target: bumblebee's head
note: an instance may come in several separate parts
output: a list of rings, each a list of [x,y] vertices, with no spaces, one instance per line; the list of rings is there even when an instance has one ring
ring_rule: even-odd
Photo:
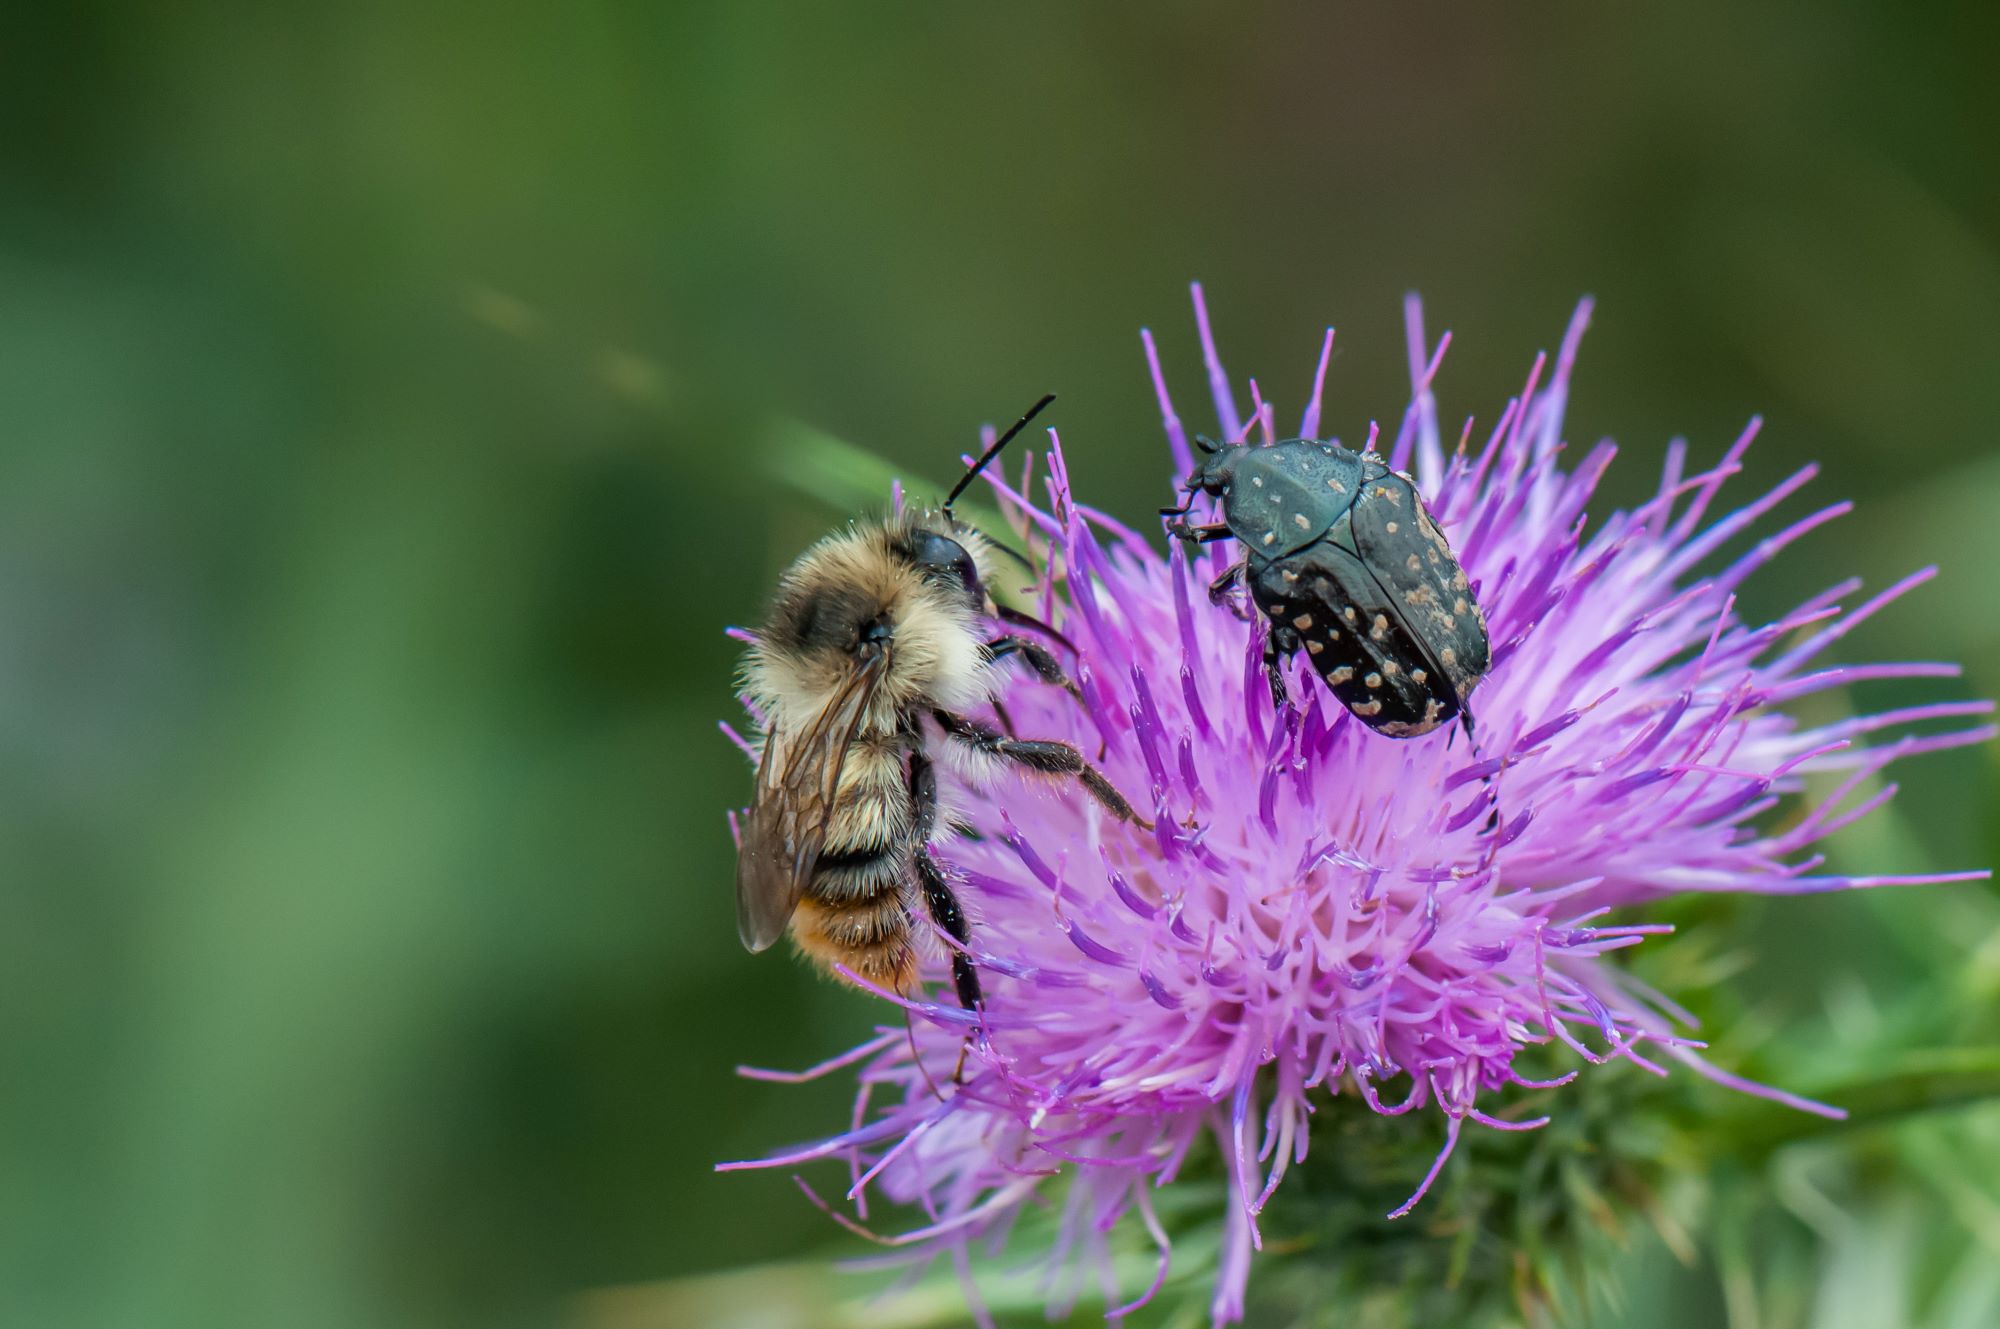
[[[982,612],[986,605],[985,579],[972,550],[980,544],[975,533],[948,519],[934,524],[920,519],[891,534],[891,551],[913,569],[924,582],[949,597],[959,597],[975,612]]]

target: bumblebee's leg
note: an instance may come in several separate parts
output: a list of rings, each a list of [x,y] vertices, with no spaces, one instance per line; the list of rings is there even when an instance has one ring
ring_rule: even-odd
[[[1018,653],[1044,683],[1061,688],[1078,701],[1083,700],[1080,688],[1065,672],[1053,654],[1035,640],[1008,633],[984,643],[983,652],[988,660],[997,660]]]
[[[1167,522],[1167,534],[1171,537],[1195,543],[1205,544],[1232,537],[1233,533],[1227,522],[1198,526],[1191,525],[1182,518]]]
[[[977,972],[965,948],[969,944],[970,932],[965,913],[931,850],[930,841],[935,829],[938,800],[936,770],[928,756],[919,749],[911,754],[907,781],[912,804],[914,847],[913,860],[929,917],[956,945],[950,948],[954,987],[961,1006],[976,1012],[981,1006],[982,994]]]
[[[1073,654],[1077,654],[1077,648],[1062,632],[1032,615],[1004,604],[996,604],[992,615],[999,620],[1014,626],[1028,628],[1056,642]]]
[[[950,737],[982,753],[1043,773],[1075,776],[1087,791],[1114,816],[1151,831],[1154,824],[1138,815],[1121,793],[1072,745],[1054,741],[1012,739],[982,723],[939,709],[931,712],[942,729]]]

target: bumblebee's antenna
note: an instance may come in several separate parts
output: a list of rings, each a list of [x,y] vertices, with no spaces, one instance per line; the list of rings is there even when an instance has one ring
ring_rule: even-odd
[[[1055,399],[1055,393],[1045,395],[973,462],[942,504],[942,511],[947,518],[953,517],[953,505],[968,486],[1007,445],[1018,434]]]

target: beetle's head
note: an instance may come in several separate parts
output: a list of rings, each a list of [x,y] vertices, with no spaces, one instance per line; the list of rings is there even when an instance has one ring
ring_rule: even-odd
[[[1196,435],[1195,442],[1203,454],[1201,462],[1185,481],[1183,487],[1190,494],[1199,491],[1218,497],[1224,495],[1233,481],[1236,468],[1247,448],[1242,445],[1220,445],[1204,436]]]

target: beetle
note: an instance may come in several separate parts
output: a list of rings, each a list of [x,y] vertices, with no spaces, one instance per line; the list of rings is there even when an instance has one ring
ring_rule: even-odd
[[[1162,509],[1170,536],[1197,544],[1235,537],[1246,556],[1216,579],[1209,592],[1219,602],[1238,581],[1246,582],[1254,605],[1268,621],[1263,663],[1276,706],[1288,700],[1280,662],[1302,648],[1335,697],[1370,729],[1393,738],[1419,737],[1456,718],[1471,736],[1470,695],[1490,666],[1490,646],[1484,617],[1468,579],[1407,474],[1391,470],[1376,454],[1351,452],[1334,441],[1298,439],[1261,445],[1220,445],[1198,437],[1205,458],[1182,485],[1188,501],[1178,509]],[[1197,491],[1221,500],[1223,521],[1194,526],[1185,519]]]

